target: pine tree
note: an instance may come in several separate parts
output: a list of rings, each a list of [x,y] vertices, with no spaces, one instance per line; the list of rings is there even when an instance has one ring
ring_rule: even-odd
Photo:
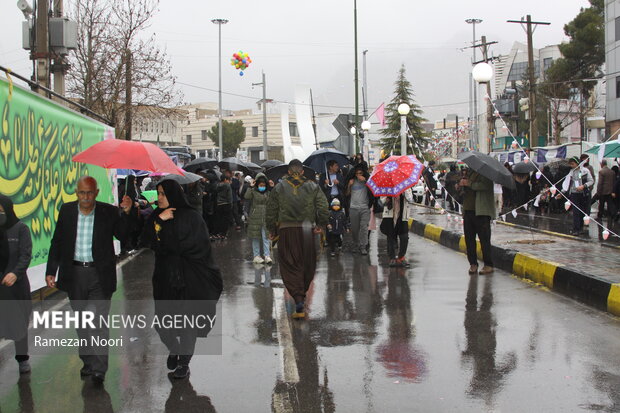
[[[386,108],[386,127],[380,131],[384,137],[381,139],[382,148],[386,154],[400,154],[401,143],[400,132],[400,115],[397,109],[401,103],[407,103],[410,107],[410,111],[407,117],[408,135],[407,154],[412,153],[422,159],[422,155],[428,142],[427,135],[421,124],[426,120],[422,116],[423,112],[414,100],[414,95],[411,83],[406,79],[405,74],[406,70],[404,64],[400,68],[397,81],[395,83],[395,95]],[[412,142],[413,144],[413,152],[412,151]]]

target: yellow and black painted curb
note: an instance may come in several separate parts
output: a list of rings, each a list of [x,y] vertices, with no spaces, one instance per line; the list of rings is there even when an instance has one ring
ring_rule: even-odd
[[[615,284],[607,280],[566,267],[558,263],[544,260],[532,255],[505,248],[492,246],[493,260],[495,267],[543,285],[552,290],[620,317],[620,283]],[[410,218],[410,231],[418,235],[431,240],[456,251],[465,252],[465,243],[464,236],[456,232],[450,231],[433,224],[428,224]],[[477,248],[479,259],[482,259],[479,241]]]

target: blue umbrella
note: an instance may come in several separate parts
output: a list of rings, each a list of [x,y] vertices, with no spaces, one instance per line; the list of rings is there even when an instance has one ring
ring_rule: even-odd
[[[347,155],[346,154],[335,149],[328,148],[325,148],[314,151],[308,157],[303,163],[303,165],[307,166],[319,173],[326,172],[326,163],[331,160],[335,160],[340,167],[344,167],[350,163]]]
[[[129,169],[117,169],[117,178],[120,179],[126,178],[127,176],[132,175],[138,177],[143,176],[147,176],[151,173],[150,172],[141,170]]]

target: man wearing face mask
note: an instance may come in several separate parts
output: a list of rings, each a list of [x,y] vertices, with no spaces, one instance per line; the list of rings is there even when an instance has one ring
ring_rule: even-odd
[[[46,274],[46,286],[67,292],[72,307],[76,312],[94,308],[97,321],[100,315],[106,317],[109,312],[111,296],[116,289],[116,259],[113,243],[113,237],[123,241],[131,228],[130,213],[134,202],[125,194],[119,207],[96,201],[99,191],[96,180],[88,175],[78,179],[76,192],[78,200],[66,203],[61,206],[49,251]],[[79,348],[79,353],[84,365],[80,372],[82,377],[91,376],[96,385],[103,383],[108,366],[108,348],[97,348],[88,346]],[[96,325],[97,329],[77,328],[78,338],[85,338],[89,343],[93,335],[107,340],[110,332],[107,328]]]

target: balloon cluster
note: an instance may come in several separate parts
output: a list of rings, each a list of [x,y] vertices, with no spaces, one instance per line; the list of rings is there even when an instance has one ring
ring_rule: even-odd
[[[243,71],[249,66],[252,61],[248,54],[240,51],[233,54],[231,60],[231,65],[235,67],[236,69],[240,70],[238,75],[242,76],[244,75]]]

